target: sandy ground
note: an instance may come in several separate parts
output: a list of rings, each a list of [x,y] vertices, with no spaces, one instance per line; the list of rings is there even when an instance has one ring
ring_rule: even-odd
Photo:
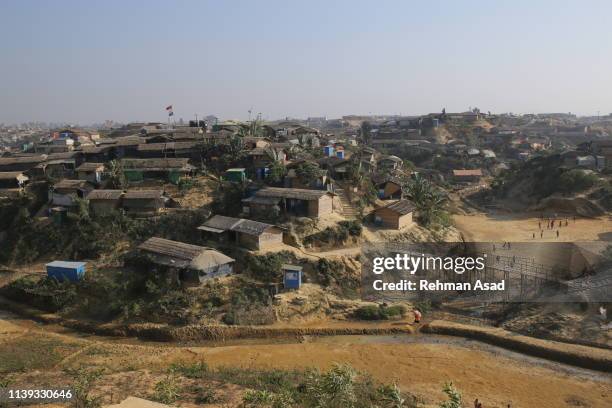
[[[212,349],[190,349],[213,365],[235,365],[249,367],[303,368],[308,367],[328,368],[335,363],[347,363],[359,370],[367,371],[376,379],[387,382],[395,382],[403,389],[421,396],[430,404],[442,400],[441,387],[444,382],[452,380],[463,393],[466,401],[472,401],[477,397],[489,407],[506,407],[509,403],[513,407],[559,407],[570,406],[567,401],[579,398],[588,407],[608,407],[612,392],[611,381],[603,382],[574,378],[570,375],[556,372],[547,368],[498,356],[489,352],[449,345],[421,344],[360,344],[306,343],[279,346],[271,345],[254,345],[247,348],[238,346],[224,347]]]
[[[525,242],[529,241],[548,242],[593,241],[597,240],[612,241],[612,217],[607,216],[594,219],[575,219],[569,218],[567,228],[564,222],[562,227],[551,230],[546,228],[546,221],[540,220],[537,215],[529,215],[522,217],[514,215],[503,215],[476,214],[472,215],[454,215],[453,219],[458,230],[462,232],[467,239],[474,241]],[[559,233],[559,238],[555,237],[557,229]],[[541,221],[543,229],[538,228]],[[541,239],[540,231],[544,231]],[[532,238],[535,232],[536,238]]]
[[[58,344],[71,343],[72,352],[53,366],[20,374],[19,378],[31,384],[59,381],[65,368],[81,366],[102,367],[110,374],[99,382],[106,396],[114,395],[114,403],[129,395],[147,393],[171,363],[179,361],[204,361],[211,366],[237,366],[251,368],[277,368],[288,369],[312,367],[326,369],[336,363],[347,363],[381,381],[395,382],[404,390],[422,397],[426,407],[435,407],[443,398],[441,389],[444,382],[452,380],[462,392],[467,403],[477,398],[485,402],[486,407],[547,407],[554,408],[576,406],[598,408],[608,407],[612,394],[612,376],[600,373],[592,373],[511,353],[475,342],[450,338],[441,342],[429,342],[425,335],[411,335],[428,341],[408,342],[399,336],[389,340],[361,336],[308,339],[303,343],[269,344],[248,343],[215,347],[182,347],[165,344],[125,344],[114,340],[97,337],[84,337],[48,332],[45,327],[5,314],[0,314],[0,350],[8,344],[22,338],[46,340],[51,339]]]

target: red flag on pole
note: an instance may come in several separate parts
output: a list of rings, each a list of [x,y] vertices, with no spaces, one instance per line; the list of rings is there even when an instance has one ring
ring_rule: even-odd
[[[173,109],[172,105],[170,105],[165,108],[167,111],[171,111]]]

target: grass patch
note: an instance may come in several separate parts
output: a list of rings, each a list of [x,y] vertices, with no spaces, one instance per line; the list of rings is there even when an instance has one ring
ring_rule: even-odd
[[[414,396],[401,392],[395,384],[382,384],[375,381],[368,375],[358,372],[345,365],[337,365],[328,371],[323,372],[316,370],[262,370],[249,368],[221,367],[211,370],[203,363],[189,364],[179,363],[170,366],[171,375],[181,375],[188,378],[195,378],[234,384],[248,389],[243,396],[242,407],[276,407],[337,408],[341,407],[364,408],[378,407],[383,408],[416,407],[418,401]],[[207,385],[197,392],[196,402],[203,403],[215,402],[216,397]],[[167,390],[166,380],[162,380],[160,388]]]
[[[4,374],[8,373],[51,368],[62,361],[67,356],[77,351],[81,346],[75,344],[67,343],[51,338],[45,338],[29,336],[10,340],[2,344],[0,348],[0,374]]]

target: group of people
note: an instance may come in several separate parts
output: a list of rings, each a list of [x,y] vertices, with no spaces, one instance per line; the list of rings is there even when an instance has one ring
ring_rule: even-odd
[[[538,227],[540,238],[543,238],[544,232],[543,223],[547,230],[555,230],[556,236],[558,239],[560,236],[560,228],[565,226],[565,227],[569,226],[569,222],[568,218],[562,219],[556,219],[556,217],[550,218],[546,218],[542,215],[538,223]],[[535,231],[532,235],[532,239],[536,239],[536,234]],[[576,218],[574,215],[573,220],[575,223]]]

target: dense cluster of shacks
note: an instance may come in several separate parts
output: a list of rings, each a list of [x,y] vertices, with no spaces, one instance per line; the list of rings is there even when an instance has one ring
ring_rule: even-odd
[[[0,196],[18,195],[28,184],[41,180],[56,180],[49,188],[49,216],[63,214],[75,206],[77,198],[87,201],[92,215],[104,215],[120,210],[138,217],[158,216],[174,203],[163,187],[164,183],[176,184],[206,170],[210,160],[202,152],[210,146],[228,144],[239,134],[244,167],[223,169],[222,179],[229,183],[253,183],[248,195],[242,199],[242,218],[214,215],[199,228],[202,233],[220,242],[233,242],[250,250],[266,250],[283,243],[283,230],[275,225],[257,221],[262,215],[279,214],[317,219],[335,213],[348,217],[352,214],[350,200],[355,188],[350,181],[356,171],[369,177],[378,197],[372,216],[375,225],[382,228],[401,229],[412,225],[413,205],[405,199],[403,190],[408,179],[416,174],[454,184],[479,183],[481,179],[506,168],[511,160],[525,160],[537,151],[549,149],[560,140],[569,141],[563,157],[565,164],[597,171],[612,164],[612,142],[591,133],[590,127],[555,126],[550,118],[534,118],[515,126],[510,117],[506,126],[473,126],[478,148],[450,133],[442,138],[438,128],[443,124],[478,124],[481,119],[493,117],[475,110],[463,113],[439,113],[416,117],[368,118],[349,116],[337,123],[323,118],[310,118],[306,121],[283,121],[263,126],[262,134],[256,137],[240,135],[239,123],[222,123],[208,128],[204,122],[172,127],[158,123],[134,123],[102,136],[98,131],[70,128],[51,132],[48,138],[28,147],[28,151],[11,151],[0,156]],[[231,273],[234,260],[212,249],[153,237],[139,247],[157,264],[173,268],[181,280],[199,280]],[[262,183],[276,161],[282,162],[287,170],[283,180],[273,187]],[[107,180],[113,171],[119,168],[128,185],[127,189],[108,189]],[[404,160],[406,151],[412,156],[423,154],[431,160],[408,170]],[[316,165],[318,173],[307,182],[298,175],[300,166],[309,163]],[[441,157],[466,165],[440,168],[431,164]],[[300,154],[300,147],[318,151],[317,156]],[[150,179],[159,181],[156,188],[148,187]],[[327,134],[311,125],[326,129]]]

